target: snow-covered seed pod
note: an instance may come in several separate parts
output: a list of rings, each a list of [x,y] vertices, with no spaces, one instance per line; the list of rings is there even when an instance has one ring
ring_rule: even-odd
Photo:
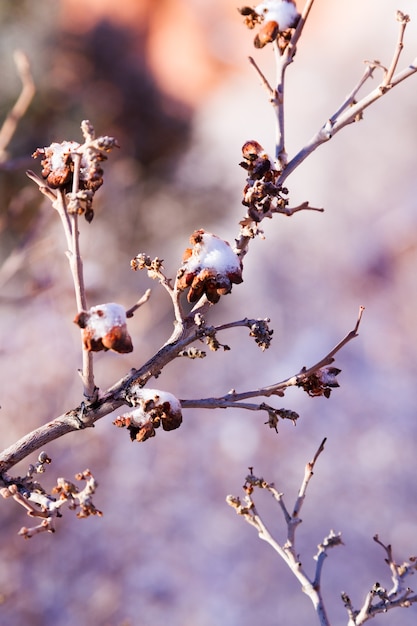
[[[74,321],[83,331],[83,343],[86,350],[94,352],[104,350],[111,350],[121,353],[130,353],[133,349],[132,340],[127,330],[126,315],[125,309],[121,305],[114,303],[107,303],[92,307],[87,311],[82,311],[75,317]]]
[[[262,17],[265,23],[270,22],[275,22],[278,26],[278,31],[282,32],[290,28],[295,27],[299,18],[299,14],[293,0],[265,0],[254,8],[255,13]]]
[[[31,155],[35,158],[41,155],[42,159],[41,164],[43,168],[42,175],[46,180],[49,186],[53,188],[66,188],[72,181],[73,163],[71,155],[76,152],[80,148],[80,144],[74,141],[65,141],[61,143],[54,142],[49,146],[43,148],[39,148]]]
[[[233,284],[238,284],[242,282],[242,266],[240,260],[227,242],[212,234],[201,229],[194,232],[190,239],[193,248],[187,248],[183,256],[183,265],[178,272],[177,283],[179,289],[184,290],[189,286],[188,298],[189,302],[196,302],[205,294],[208,300],[213,303],[219,302],[220,296],[230,293]]]
[[[276,41],[283,33],[296,26],[300,16],[293,0],[264,0],[254,8],[248,7],[244,7],[238,10],[245,17],[245,23],[248,28],[252,29],[258,24],[262,24],[254,39],[254,44],[256,48],[262,48],[269,43]]]
[[[149,438],[155,436],[155,430],[160,426],[167,431],[173,430],[179,427],[182,422],[182,414],[181,405],[178,399],[171,393],[164,391],[152,389],[144,389],[134,385],[131,389],[126,398],[135,408],[121,415],[113,422],[116,426],[128,428],[132,441],[144,441]]]

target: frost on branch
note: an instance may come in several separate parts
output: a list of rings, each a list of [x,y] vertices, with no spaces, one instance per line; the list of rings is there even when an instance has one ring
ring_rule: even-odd
[[[126,427],[129,431],[131,440],[142,442],[156,435],[155,430],[162,425],[163,430],[169,431],[179,428],[182,422],[182,414],[181,405],[179,401],[175,396],[168,392],[152,389],[143,389],[138,385],[133,385],[128,396],[126,396],[126,400],[136,407],[134,410],[125,413],[114,420],[113,424],[119,427]]]
[[[177,283],[179,291],[190,287],[187,298],[189,302],[196,302],[205,294],[210,303],[217,303],[222,295],[230,293],[232,289],[232,284],[238,284],[242,282],[242,267],[241,262],[228,243],[216,236],[201,229],[194,232],[190,239],[193,247],[186,249],[183,257],[184,265],[178,270]]]
[[[280,50],[287,45],[290,35],[288,31],[296,26],[300,16],[293,0],[265,0],[253,8],[245,6],[237,10],[245,17],[245,23],[248,28],[253,29],[257,24],[261,24],[260,29],[254,39],[254,47],[260,48],[279,39]]]
[[[74,321],[83,331],[82,335],[85,350],[92,352],[111,350],[121,353],[127,353],[132,352],[133,348],[131,338],[127,330],[126,315],[125,309],[121,305],[114,303],[108,303],[92,307],[87,311],[82,311],[77,314]]]

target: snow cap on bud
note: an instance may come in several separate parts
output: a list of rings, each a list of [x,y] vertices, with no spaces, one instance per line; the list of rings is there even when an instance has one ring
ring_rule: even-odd
[[[295,3],[291,0],[265,0],[254,8],[255,13],[262,17],[266,23],[269,22],[277,22],[279,32],[283,32],[289,28],[293,28],[297,23],[299,16]]]
[[[80,311],[73,321],[83,330],[83,336],[84,348],[89,351],[111,350],[121,353],[127,353],[133,350],[131,338],[127,331],[126,316],[125,310],[121,305],[114,303],[107,303],[92,307],[87,311]]]
[[[288,43],[289,37],[285,35],[280,42],[282,35],[291,28],[295,27],[300,17],[295,4],[294,0],[264,0],[254,8],[248,7],[244,7],[238,10],[245,18],[245,23],[248,28],[253,29],[257,24],[261,24],[260,30],[256,35],[254,39],[254,44],[256,48],[262,48],[267,44],[278,40],[279,50],[283,50]]]
[[[32,155],[35,159],[39,156],[43,157],[41,162],[42,166],[42,176],[46,179],[49,186],[53,188],[66,188],[72,180],[73,165],[71,155],[76,152],[80,148],[80,144],[74,141],[64,141],[61,143],[53,142],[49,146],[42,148],[38,148]]]
[[[176,429],[182,424],[182,416],[181,405],[178,399],[172,394],[168,392],[152,389],[144,389],[137,385],[132,385],[129,395],[125,398],[136,408],[118,417],[113,423],[119,427],[128,427],[132,441],[144,441],[149,438],[155,436],[155,431],[161,424],[163,429],[167,431]]]
[[[205,294],[210,303],[217,303],[222,295],[230,293],[233,283],[238,284],[242,282],[242,267],[240,259],[233,251],[229,243],[212,234],[201,229],[194,232],[189,241],[194,247],[186,249],[183,258],[184,263],[177,275],[177,283],[180,291],[190,287],[187,298],[189,302],[196,302]]]
[[[95,192],[103,185],[103,175],[102,162],[107,159],[107,153],[119,145],[114,137],[104,136],[95,138],[94,128],[88,120],[84,120],[81,125],[82,132],[85,140],[83,144],[73,141],[54,142],[44,148],[39,148],[31,155],[36,158],[41,156],[42,176],[50,187],[54,189],[58,188],[73,196],[68,204],[68,213],[79,214],[84,214],[86,221],[91,222],[94,216],[92,205]],[[74,169],[78,167],[78,176],[74,177]],[[75,177],[77,182],[77,189],[73,189]]]

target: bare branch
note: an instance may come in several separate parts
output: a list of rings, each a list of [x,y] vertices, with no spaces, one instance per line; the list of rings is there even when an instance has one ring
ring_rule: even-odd
[[[17,49],[14,53],[14,59],[19,77],[22,83],[22,90],[16,102],[4,121],[0,131],[0,162],[4,162],[6,158],[6,150],[15,132],[20,121],[25,114],[35,94],[35,87],[28,58],[24,52]]]
[[[264,74],[257,64],[252,56],[249,56],[248,59],[250,63],[254,68],[258,74],[261,80],[261,82],[264,87],[269,95],[271,102],[272,102],[275,96],[275,94],[274,90],[271,86]]]
[[[149,299],[151,294],[151,289],[147,289],[142,297],[131,307],[126,311],[126,317],[129,318],[133,317],[135,312],[143,305],[148,302]]]
[[[292,36],[288,44],[282,52],[278,43],[274,41],[274,50],[276,62],[276,89],[269,88],[269,93],[272,105],[274,109],[276,118],[276,125],[275,159],[277,167],[281,170],[285,168],[287,164],[287,155],[285,147],[285,128],[284,105],[284,96],[285,74],[287,67],[293,61],[297,44],[305,25],[307,19],[314,2],[314,0],[307,0]],[[269,85],[265,78],[263,84]],[[258,71],[262,77],[263,75],[258,69]]]
[[[311,462],[307,463],[302,484],[291,516],[283,501],[283,494],[276,489],[273,483],[269,483],[262,478],[257,477],[251,472],[247,477],[243,488],[245,493],[244,503],[238,498],[232,495],[226,498],[227,503],[235,509],[237,514],[241,515],[248,523],[256,528],[259,538],[268,543],[284,561],[299,582],[304,593],[309,597],[313,604],[321,626],[330,626],[320,588],[320,577],[326,552],[329,548],[342,543],[340,535],[331,532],[319,546],[319,552],[316,556],[317,564],[314,582],[312,581],[305,571],[300,561],[299,555],[295,546],[295,532],[301,521],[298,515],[304,500],[306,488],[313,473],[313,469],[318,458],[324,448],[325,440],[323,440]],[[283,546],[271,534],[257,510],[253,497],[253,493],[256,488],[264,489],[269,491],[280,507],[287,527],[287,540]]]
[[[386,73],[383,80],[381,84],[381,88],[390,88],[392,79],[396,70],[401,53],[404,45],[403,41],[406,27],[410,20],[409,16],[405,14],[400,11],[397,11],[396,18],[400,25],[398,37],[397,44],[390,67]]]
[[[308,484],[313,475],[314,466],[320,454],[324,451],[324,447],[327,440],[327,438],[324,438],[319,447],[313,458],[310,462],[306,464],[304,476],[302,484],[294,507],[293,514],[294,517],[298,517],[304,501]]]
[[[364,309],[364,307],[360,307],[358,317],[354,329],[347,334],[328,354],[312,366],[308,368],[302,368],[299,373],[275,384],[250,391],[238,393],[234,390],[221,397],[216,397],[200,399],[185,399],[180,401],[183,408],[206,408],[208,409],[232,407],[241,402],[250,398],[261,397],[269,397],[273,395],[284,396],[286,389],[292,386],[302,386],[310,377],[323,368],[333,363],[335,355],[349,342],[358,336],[359,327]]]
[[[359,626],[371,619],[379,613],[385,613],[391,609],[401,607],[408,607],[417,602],[417,596],[405,582],[407,578],[414,574],[417,569],[417,557],[411,557],[408,562],[405,562],[398,566],[394,559],[391,544],[385,545],[376,534],[373,538],[376,543],[382,547],[388,557],[385,560],[391,571],[393,584],[392,589],[388,591],[377,581],[366,595],[364,602],[360,610],[354,610],[351,600],[347,594],[342,594],[342,599],[348,612],[349,619],[348,626]]]
[[[289,161],[285,169],[279,177],[278,182],[282,185],[292,172],[314,151],[321,145],[327,142],[338,132],[348,125],[361,119],[364,110],[374,103],[380,98],[387,93],[388,88],[383,81],[379,86],[358,102],[347,109],[342,105],[341,109],[342,111],[339,117],[331,116],[318,132],[306,145],[302,150]],[[410,65],[392,78],[389,85],[389,89],[393,88],[412,75],[417,72],[417,57]]]

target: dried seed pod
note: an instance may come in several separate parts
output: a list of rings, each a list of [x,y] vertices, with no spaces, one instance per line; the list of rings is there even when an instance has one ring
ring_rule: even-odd
[[[262,26],[257,34],[254,39],[254,44],[256,48],[262,48],[269,43],[275,41],[280,31],[278,23],[275,21],[268,21]]]
[[[155,430],[160,426],[167,431],[176,429],[182,424],[182,416],[181,405],[179,401],[175,396],[168,392],[152,389],[144,389],[134,384],[126,398],[136,408],[120,416],[113,422],[116,426],[128,428],[132,440],[143,441],[156,435]]]
[[[41,174],[46,180],[49,186],[53,188],[66,188],[72,179],[73,165],[71,154],[75,152],[80,148],[80,144],[74,141],[65,141],[61,143],[54,142],[49,146],[43,148],[39,148],[31,155],[35,158],[42,157],[41,164],[43,168]]]
[[[108,303],[89,308],[89,311],[80,311],[73,321],[83,330],[83,342],[86,350],[91,351],[112,350],[119,353],[127,353],[133,350],[131,338],[127,330],[126,315],[125,309],[121,305],[114,303]]]
[[[282,34],[290,29],[295,27],[300,17],[295,4],[294,0],[265,0],[253,8],[245,6],[238,10],[244,17],[245,25],[252,30],[258,23],[263,24],[254,39],[254,46],[257,48],[262,48],[266,45],[279,39],[278,44],[281,50],[288,44],[288,37]]]
[[[242,266],[240,260],[227,242],[214,235],[203,230],[196,230],[189,240],[194,247],[186,249],[183,258],[184,262],[177,275],[177,285],[180,291],[190,287],[187,298],[191,302],[196,302],[205,294],[210,303],[217,303],[222,295],[230,293],[233,284],[242,283]]]
[[[118,146],[117,141],[112,137],[104,136],[95,138],[93,127],[89,121],[83,120],[81,127],[85,141],[84,145],[74,141],[64,141],[60,143],[53,142],[50,146],[39,148],[32,154],[34,158],[41,157],[42,175],[52,189],[58,188],[71,195],[68,204],[68,213],[84,214],[88,222],[92,220],[94,215],[92,205],[94,195],[103,183],[103,175],[102,162],[107,159],[107,152]],[[77,189],[73,189],[75,167],[78,167]]]

